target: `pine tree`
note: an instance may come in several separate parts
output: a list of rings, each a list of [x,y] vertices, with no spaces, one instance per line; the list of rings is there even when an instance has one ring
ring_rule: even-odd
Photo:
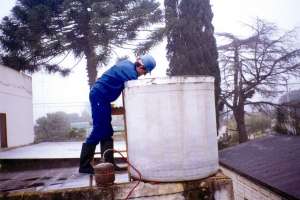
[[[189,75],[209,75],[215,77],[215,92],[217,112],[217,119],[218,117],[218,106],[220,91],[220,72],[217,59],[218,59],[218,55],[215,38],[214,37],[214,28],[212,24],[213,13],[212,12],[209,0],[183,0],[179,1],[169,0],[165,0],[166,16],[166,27],[168,27],[168,32],[167,37],[168,41],[167,46],[167,56],[170,62],[169,68],[167,72],[170,76]]]
[[[97,75],[97,67],[107,64],[108,61],[114,48],[120,47],[129,40],[135,39],[140,29],[161,21],[162,13],[159,8],[159,4],[153,0],[18,0],[17,4],[13,9],[12,16],[4,18],[0,27],[1,33],[0,39],[4,52],[2,58],[3,63],[18,70],[33,72],[45,68],[50,72],[60,71],[65,74],[69,71],[56,64],[51,64],[53,59],[62,56],[66,56],[71,53],[78,58],[84,57],[87,61],[87,69],[90,87],[94,82]]]
[[[64,52],[64,47],[61,42],[61,38],[57,35],[56,31],[62,27],[62,23],[60,19],[52,20],[61,13],[62,0],[51,1],[25,0],[20,0],[12,10],[12,15],[9,17],[4,17],[0,25],[1,34],[0,36],[0,40],[2,48],[2,63],[19,71],[26,71],[31,72],[38,71],[40,66],[42,66],[50,72],[59,71],[66,74],[69,71],[59,68],[58,65],[50,63],[51,58],[59,55]]]
[[[167,21],[171,21],[170,24],[172,28],[168,36],[168,43],[167,47],[168,53],[168,57],[170,61],[170,67],[168,71],[169,75],[207,75],[218,76],[219,73],[217,59],[217,51],[215,39],[213,35],[214,33],[214,29],[211,22],[213,16],[209,2],[209,0],[183,0],[174,8],[174,4],[171,0],[166,0],[166,2],[172,2],[172,9],[174,9],[178,12],[173,12]],[[175,17],[177,20],[171,19]]]
[[[137,53],[146,52],[155,45],[161,41],[165,37],[167,37],[167,57],[169,61],[169,67],[167,70],[167,74],[171,76],[198,75],[207,75],[215,77],[215,97],[217,120],[218,118],[218,111],[222,109],[222,105],[219,100],[220,92],[220,72],[218,64],[218,55],[216,43],[214,36],[214,28],[212,24],[213,13],[212,12],[209,0],[164,0],[165,12],[165,27],[158,29],[149,36],[147,42],[142,42],[136,50]]]

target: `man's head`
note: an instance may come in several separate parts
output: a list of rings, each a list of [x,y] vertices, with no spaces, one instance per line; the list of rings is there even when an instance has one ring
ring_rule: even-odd
[[[139,76],[144,75],[150,72],[155,68],[156,64],[156,62],[154,58],[150,55],[145,55],[141,56],[141,57],[137,59],[136,64],[136,68],[138,75]]]

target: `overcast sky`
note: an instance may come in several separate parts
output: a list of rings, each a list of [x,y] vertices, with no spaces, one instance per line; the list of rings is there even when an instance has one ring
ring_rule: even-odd
[[[300,27],[300,16],[299,12],[300,4],[300,0],[211,0],[212,9],[214,13],[213,24],[215,28],[215,32],[230,32],[236,35],[247,35],[247,33],[243,27],[243,23],[252,23],[256,17],[258,17],[274,23],[284,30],[288,30],[296,27]],[[46,112],[50,112],[61,109],[71,112],[75,111],[79,112],[84,109],[85,106],[88,101],[88,94],[89,88],[87,82],[87,75],[85,69],[85,60],[78,64],[68,78],[62,78],[58,75],[46,75],[39,73],[33,75],[33,94],[34,112],[35,118]],[[165,57],[165,43],[161,43],[158,47],[154,48],[151,52],[157,61],[157,66],[150,76],[154,77],[159,76],[164,76],[168,63]],[[4,15],[8,15],[15,2],[14,0],[1,0],[0,15],[1,19]],[[69,60],[65,62],[66,67],[71,67],[75,64],[73,60]],[[128,51],[118,51],[118,56],[129,55]],[[109,66],[114,62],[112,61]],[[159,1],[163,3],[163,0]]]

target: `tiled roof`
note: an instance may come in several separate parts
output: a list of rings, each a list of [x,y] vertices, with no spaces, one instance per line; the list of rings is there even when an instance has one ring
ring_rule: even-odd
[[[254,140],[229,148],[223,150],[219,152],[220,160],[220,164],[251,180],[264,186],[286,198],[291,199],[300,199],[300,136],[271,135],[264,138]]]

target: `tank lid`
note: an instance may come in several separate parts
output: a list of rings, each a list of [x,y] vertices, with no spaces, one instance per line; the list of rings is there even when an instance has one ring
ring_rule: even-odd
[[[154,78],[150,78],[135,80],[128,81],[125,83],[125,87],[129,87],[144,86],[150,85],[165,84],[170,84],[189,83],[214,83],[214,77],[210,76],[173,76],[171,77],[166,77]]]

